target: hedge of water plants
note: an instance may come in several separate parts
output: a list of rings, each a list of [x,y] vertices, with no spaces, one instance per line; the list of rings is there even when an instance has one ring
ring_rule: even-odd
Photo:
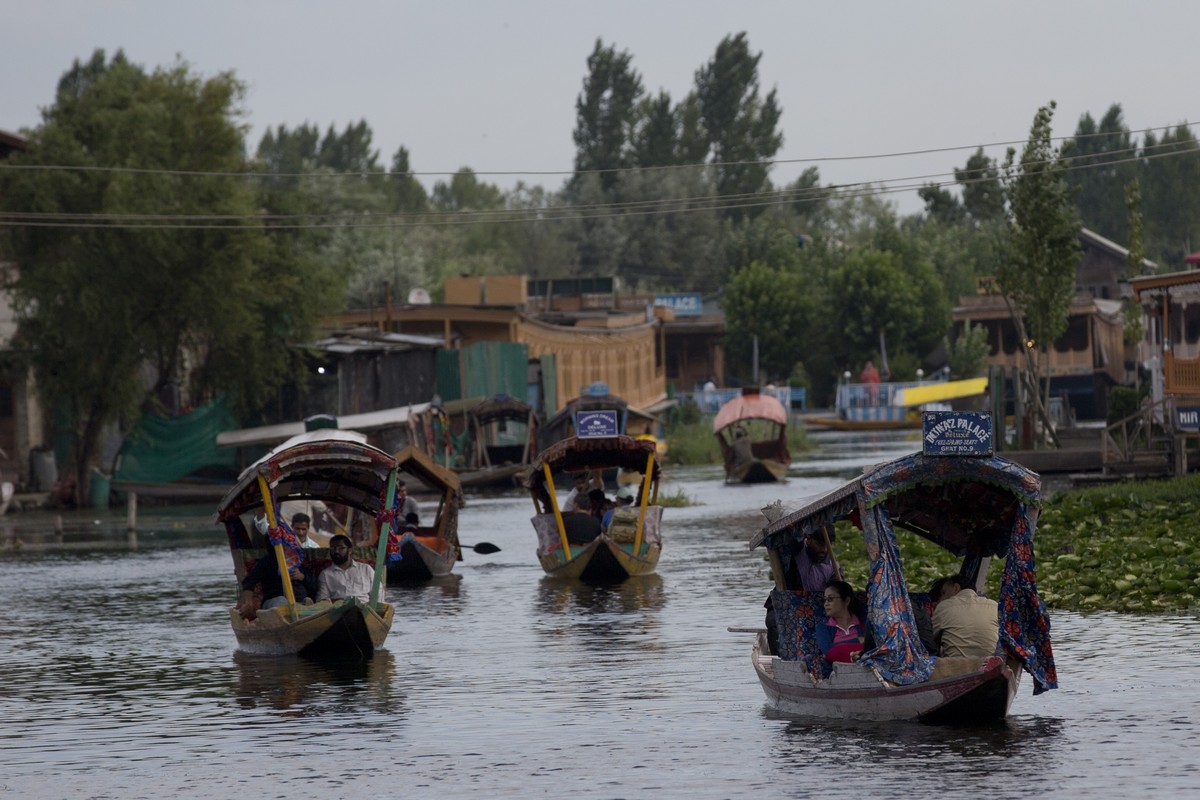
[[[1126,482],[1065,492],[1046,500],[1034,538],[1040,596],[1049,608],[1080,611],[1102,610],[1141,613],[1195,612],[1200,609],[1200,474],[1165,480]],[[934,578],[957,571],[959,560],[926,540],[903,531],[897,531],[908,586],[915,591],[925,591]],[[846,523],[839,523],[836,552],[849,582],[862,588],[868,571],[860,535]],[[1003,565],[996,561],[989,571],[988,594],[995,598]]]

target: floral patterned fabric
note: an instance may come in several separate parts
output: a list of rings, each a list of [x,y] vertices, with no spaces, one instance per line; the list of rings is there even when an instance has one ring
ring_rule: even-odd
[[[398,487],[393,487],[392,497],[382,499],[381,509],[376,515],[381,531],[386,527],[387,533],[387,553],[386,560],[388,564],[395,564],[403,560],[401,553],[401,534],[399,530]]]
[[[275,506],[274,515],[277,522],[276,526],[268,528],[267,537],[272,546],[282,544],[284,555],[289,573],[294,573],[299,567],[304,555],[302,544],[289,524],[282,518],[278,505]]]
[[[1021,660],[1034,681],[1034,695],[1057,687],[1057,675],[1050,637],[1050,621],[1044,605],[1038,594],[1032,540],[1039,512],[1037,508],[1022,504],[1018,512],[1002,578],[999,601],[1000,639],[1008,652]]]
[[[824,591],[807,592],[803,590],[792,591],[775,589],[771,592],[772,604],[778,629],[779,657],[785,660],[804,662],[814,678],[819,679],[828,676],[830,667],[825,661],[816,641],[815,630],[817,625],[824,621],[823,600]]]
[[[936,658],[927,654],[919,639],[904,578],[893,527],[884,506],[877,506],[867,512],[863,521],[863,535],[870,561],[870,584],[868,588],[868,621],[875,644],[874,648],[861,656],[859,663],[876,668],[885,679],[897,684],[906,685],[927,680],[932,672]]]

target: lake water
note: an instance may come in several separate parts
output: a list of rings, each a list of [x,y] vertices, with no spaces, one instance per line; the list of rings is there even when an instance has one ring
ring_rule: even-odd
[[[744,545],[763,520],[757,509],[780,497],[788,504],[832,487],[861,466],[917,449],[913,436],[830,434],[783,486],[724,487],[719,467],[669,471],[665,491],[681,490],[705,505],[665,511],[665,544],[657,575],[610,589],[557,583],[544,577],[534,555],[531,499],[518,493],[470,498],[459,523],[463,543],[494,542],[502,552],[484,557],[468,552],[450,582],[388,592],[398,611],[385,649],[365,664],[334,668],[292,659],[253,658],[238,654],[226,614],[235,596],[228,548],[208,509],[143,509],[136,544],[125,537],[123,514],[78,513],[65,519],[62,542],[55,541],[51,517],[24,513],[0,519],[0,604],[6,616],[0,631],[0,798],[220,798],[515,797],[677,798],[851,796],[1111,796],[1117,793],[1193,790],[1200,785],[1200,619],[1052,613],[1061,689],[1033,697],[1026,679],[1007,722],[980,729],[789,720],[770,714],[750,663],[751,634],[728,633],[727,626],[760,626],[769,577],[761,553]]]

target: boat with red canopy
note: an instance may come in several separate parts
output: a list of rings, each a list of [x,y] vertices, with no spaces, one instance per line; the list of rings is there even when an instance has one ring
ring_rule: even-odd
[[[760,393],[758,387],[744,387],[741,395],[734,397],[720,407],[713,420],[713,430],[721,448],[727,483],[763,483],[784,480],[791,461],[787,445],[788,412],[780,401],[772,396]]]

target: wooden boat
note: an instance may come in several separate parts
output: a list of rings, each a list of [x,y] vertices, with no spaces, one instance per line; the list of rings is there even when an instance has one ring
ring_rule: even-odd
[[[581,434],[581,418],[593,412],[613,410],[617,412],[617,433],[655,443],[657,455],[660,460],[666,451],[666,441],[661,435],[662,421],[655,415],[630,405],[621,397],[609,393],[608,385],[602,381],[591,384],[583,394],[569,401],[540,427],[537,435],[543,450],[557,442]]]
[[[954,381],[897,382],[843,384],[838,387],[834,415],[804,415],[805,424],[839,430],[880,430],[913,429],[922,427],[922,410],[950,410],[946,401],[983,394],[987,388],[986,377]]]
[[[775,583],[771,598],[778,627],[778,652],[772,651],[769,634],[760,631],[752,650],[752,664],[772,708],[787,714],[843,719],[979,722],[1006,716],[1024,670],[1032,676],[1035,694],[1057,686],[1047,613],[1037,591],[1033,544],[1039,505],[1040,477],[1012,462],[975,446],[976,455],[947,455],[933,445],[946,443],[936,425],[963,418],[971,428],[952,428],[958,432],[985,429],[990,440],[990,416],[978,413],[926,412],[925,451],[870,468],[862,475],[791,513],[780,513],[749,544],[766,547]],[[996,654],[986,658],[940,658],[927,654],[917,635],[910,601],[930,605],[928,594],[908,594],[896,539],[896,528],[906,529],[964,558],[960,572],[978,592],[985,584],[990,557],[1005,558],[999,593],[1000,623]],[[860,528],[870,560],[866,622],[877,644],[854,663],[836,663],[830,672],[815,642],[814,629],[824,615],[820,605],[823,592],[806,592],[790,584],[788,565],[809,533],[843,519]],[[949,439],[960,451],[965,440]]]
[[[287,564],[286,547],[314,576],[330,564],[327,548],[300,548],[290,527],[276,517],[279,504],[290,499],[313,499],[369,514],[372,519],[388,519],[394,508],[385,505],[383,498],[395,498],[396,468],[392,456],[367,444],[364,434],[323,428],[291,438],[245,470],[218,506],[216,519],[226,527],[239,588],[252,563],[273,548],[277,564]],[[356,548],[353,557],[374,562],[375,578],[368,601],[349,598],[306,605],[295,602],[291,581],[282,575],[288,605],[258,611],[255,619],[245,620],[235,607],[228,612],[241,651],[263,655],[298,655],[316,658],[367,658],[384,642],[393,620],[393,607],[384,601],[383,584],[387,537],[378,537],[381,542],[372,549]],[[256,513],[265,513],[270,528],[265,536],[258,532],[252,520]]]
[[[472,440],[471,464],[457,473],[463,487],[512,487],[521,485],[536,449],[538,430],[536,412],[529,404],[504,394],[485,399],[468,412],[467,424]]]
[[[713,431],[721,447],[727,483],[763,483],[784,480],[791,461],[787,446],[787,434],[788,412],[776,397],[760,394],[757,387],[744,387],[741,395],[736,396],[721,406],[713,421]]]
[[[435,462],[423,451],[412,445],[394,454],[397,471],[414,477],[439,495],[438,506],[431,523],[419,526],[415,531],[402,529],[403,520],[395,519],[395,524],[389,526],[388,539],[387,579],[389,583],[410,583],[450,575],[456,561],[463,560],[457,532],[459,510],[464,504],[462,487],[456,474]]]
[[[537,556],[547,575],[595,583],[621,582],[628,577],[653,573],[661,552],[661,506],[656,504],[661,471],[655,459],[654,443],[619,434],[594,438],[570,437],[552,445],[541,453],[533,466],[526,484],[533,498],[536,512],[532,522],[538,537]],[[564,473],[595,472],[613,468],[639,472],[643,477],[637,502],[619,512],[622,517],[615,516],[609,531],[584,544],[569,543],[554,483],[555,477]]]

